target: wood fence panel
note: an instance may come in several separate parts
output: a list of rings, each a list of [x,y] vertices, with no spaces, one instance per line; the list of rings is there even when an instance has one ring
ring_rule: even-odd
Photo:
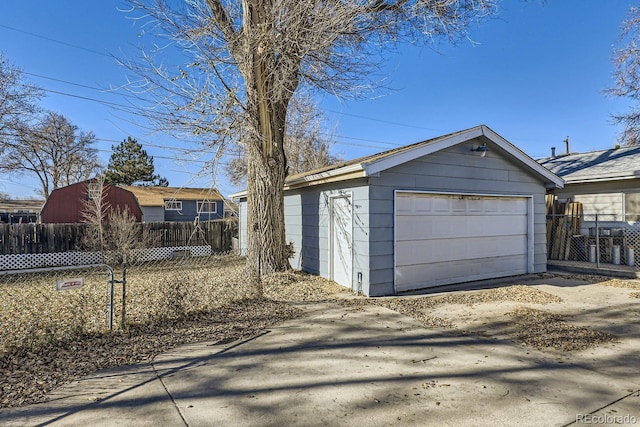
[[[0,224],[0,255],[15,254],[47,253],[77,251],[83,248],[83,237],[88,226],[84,224]],[[145,240],[149,241],[147,246],[159,247],[192,246],[211,245],[212,252],[225,252],[231,250],[231,239],[237,228],[237,223],[226,220],[204,222],[196,225],[191,222],[144,223],[140,224]]]

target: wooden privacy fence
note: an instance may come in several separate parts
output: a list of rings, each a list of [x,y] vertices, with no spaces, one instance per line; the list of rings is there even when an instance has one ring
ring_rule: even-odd
[[[89,227],[85,224],[0,224],[0,255],[21,254],[51,253],[86,250],[83,244],[83,237]],[[213,253],[230,251],[232,247],[232,238],[237,232],[237,221],[231,220],[220,220],[203,222],[196,224],[188,222],[141,223],[135,225],[141,228],[144,242],[142,246],[151,247],[164,247],[210,245]]]

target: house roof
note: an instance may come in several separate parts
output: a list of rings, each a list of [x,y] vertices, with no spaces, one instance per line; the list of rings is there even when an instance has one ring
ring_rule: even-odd
[[[0,211],[5,212],[39,212],[43,206],[46,200],[28,199],[12,199],[10,200],[0,200]]]
[[[546,158],[539,160],[541,164],[564,179],[568,183],[579,183],[636,179],[640,178],[640,146],[632,146],[584,153],[578,153]]]
[[[140,206],[145,206],[149,207],[156,206],[164,206],[165,200],[197,200],[218,201],[224,199],[217,190],[209,188],[191,188],[169,187],[155,187],[133,186],[118,186],[133,193],[136,197]]]
[[[497,149],[513,160],[521,164],[544,181],[550,187],[562,188],[564,184],[563,180],[485,125],[481,125],[471,128],[368,156],[328,166],[303,173],[290,176],[285,180],[285,190],[307,186],[353,179],[375,175],[383,171],[407,162],[470,140],[479,139],[483,142],[491,145],[491,149]],[[246,195],[246,190],[232,195],[230,197],[242,197]]]

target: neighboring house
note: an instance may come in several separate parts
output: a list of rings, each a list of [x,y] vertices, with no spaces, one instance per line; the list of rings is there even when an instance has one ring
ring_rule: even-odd
[[[294,267],[331,279],[340,284],[370,296],[379,296],[468,281],[546,271],[546,240],[545,195],[548,189],[563,188],[562,180],[485,125],[359,159],[288,177],[285,186],[285,220],[287,241],[293,242],[295,253],[291,261]],[[239,246],[246,251],[247,211],[246,192],[233,195],[239,202]]]
[[[101,197],[99,184],[94,180],[89,180],[55,189],[49,196],[41,211],[41,223],[80,223],[85,222],[84,212],[90,209],[91,199],[97,197]],[[122,210],[127,209],[139,223],[142,219],[142,212],[134,195],[128,190],[105,183],[102,191],[103,203],[109,206],[106,216],[108,222],[109,212],[117,208]]]
[[[224,199],[217,190],[206,188],[149,187],[139,186],[119,186],[135,195],[142,210],[144,222],[193,222],[196,217],[201,221],[214,220],[224,218],[225,214]]]
[[[224,199],[224,207],[225,217],[228,218],[237,218],[238,216],[238,205],[232,201],[228,199]]]
[[[601,220],[633,222],[640,221],[640,145],[599,151],[554,156],[538,161],[544,166],[564,179],[566,186],[562,189],[557,189],[553,192],[560,202],[565,202],[569,200],[582,203],[582,209],[585,216],[598,214]]]
[[[44,200],[25,199],[14,199],[10,200],[0,200],[0,223],[9,223],[13,224],[18,223],[34,223],[38,222],[40,211],[44,203]]]

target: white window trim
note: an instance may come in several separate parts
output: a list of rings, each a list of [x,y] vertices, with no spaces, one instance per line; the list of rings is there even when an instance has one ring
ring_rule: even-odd
[[[213,214],[217,213],[217,203],[218,202],[214,201],[202,200],[204,201],[198,201],[197,204],[197,212],[200,214],[215,213]],[[201,210],[203,204],[207,203],[209,206],[213,205],[214,210]]]
[[[639,191],[635,191],[631,190],[633,191],[622,192],[623,197],[622,198],[622,217],[623,221],[636,223],[637,221],[633,220],[629,220],[628,217],[633,215],[634,216],[640,215],[640,212],[636,213],[628,213],[627,210],[627,201],[626,199],[629,194],[640,194],[640,192]]]
[[[182,209],[182,201],[170,200],[166,200],[164,203],[164,209],[170,211],[181,211]]]
[[[97,182],[92,182],[87,185],[87,195],[90,200],[96,200],[100,198],[100,186]]]

